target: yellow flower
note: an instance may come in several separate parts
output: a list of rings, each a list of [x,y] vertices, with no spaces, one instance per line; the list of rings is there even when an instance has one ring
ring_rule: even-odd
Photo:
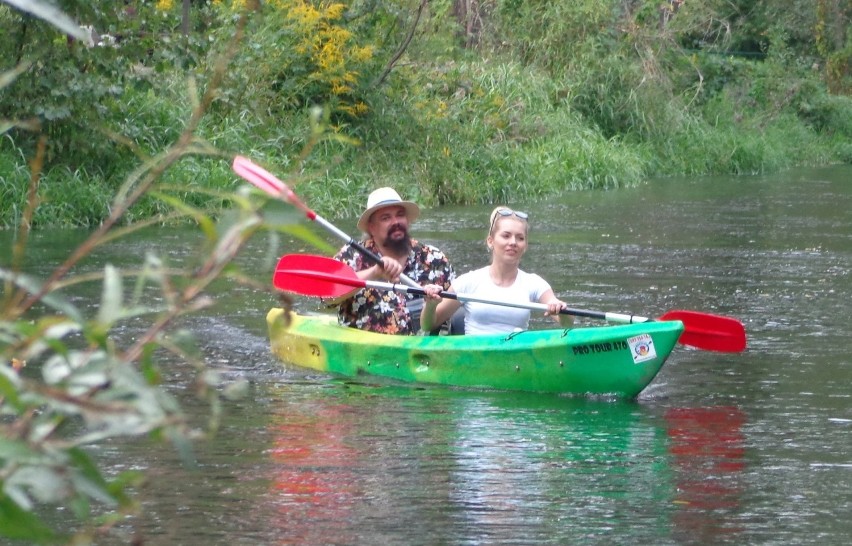
[[[301,26],[307,27],[306,31],[314,27],[321,18],[321,14],[312,6],[299,1],[296,5],[287,10],[287,18],[294,20]]]
[[[332,84],[332,93],[336,95],[340,95],[348,93],[352,91],[351,87],[341,84]]]
[[[173,0],[157,0],[155,7],[157,10],[164,11],[168,11],[172,9],[174,5]]]
[[[359,101],[354,106],[355,112],[358,114],[363,114],[369,111],[369,107],[363,102]]]
[[[325,17],[330,20],[335,20],[341,18],[342,14],[346,10],[346,6],[342,3],[338,3],[329,5],[325,10]]]
[[[364,62],[371,59],[373,56],[373,46],[369,46],[362,47],[353,47],[351,51],[351,57],[353,61],[360,62]]]

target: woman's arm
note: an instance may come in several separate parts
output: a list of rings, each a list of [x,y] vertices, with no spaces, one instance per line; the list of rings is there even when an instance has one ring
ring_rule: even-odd
[[[449,319],[462,304],[457,299],[443,298],[440,297],[441,287],[438,285],[427,285],[423,288],[428,292],[425,298],[425,304],[420,316],[421,330],[428,332],[432,331],[436,326],[441,324]],[[448,292],[453,292],[452,287]]]

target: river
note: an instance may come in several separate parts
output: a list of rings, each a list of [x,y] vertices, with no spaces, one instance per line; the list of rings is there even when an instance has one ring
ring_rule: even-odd
[[[530,213],[530,246],[523,268],[541,273],[572,307],[656,316],[672,309],[691,309],[736,317],[745,324],[749,340],[747,352],[732,355],[678,347],[652,384],[634,401],[591,400],[542,395],[380,385],[348,381],[280,365],[270,354],[263,316],[276,303],[272,294],[220,282],[215,289],[218,306],[184,323],[197,335],[209,363],[230,379],[249,379],[249,396],[226,406],[222,427],[214,439],[196,444],[197,470],[182,468],[172,447],[147,441],[111,442],[92,449],[108,470],[143,469],[148,481],[137,493],[143,512],[116,530],[128,542],[136,535],[151,544],[419,545],[556,544],[844,544],[852,532],[852,362],[848,345],[852,274],[852,167],[840,166],[757,176],[661,179],[634,189],[572,193],[544,202],[512,202],[511,207]],[[483,265],[488,259],[483,241],[490,207],[448,207],[425,211],[412,232],[446,251],[460,272]],[[197,250],[195,234],[181,229],[160,229],[98,249],[92,263],[136,264],[148,249],[180,262]],[[79,236],[76,232],[36,233],[28,257],[28,270],[44,274]],[[169,362],[169,389],[180,397],[188,413],[199,420],[209,408],[193,399],[188,366]],[[240,263],[267,283],[273,271],[266,240],[257,240],[242,255]],[[316,303],[306,298],[297,301],[299,309],[316,310]],[[302,244],[279,248],[280,253],[306,251]],[[338,227],[355,234],[354,221],[341,221]],[[318,230],[335,247],[340,242]]]

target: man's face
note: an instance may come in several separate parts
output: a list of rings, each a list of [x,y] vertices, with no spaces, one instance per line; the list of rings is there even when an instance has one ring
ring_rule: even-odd
[[[369,232],[375,241],[381,246],[407,250],[410,245],[408,230],[408,219],[406,209],[401,206],[388,206],[380,209],[374,212],[371,216],[368,224]]]

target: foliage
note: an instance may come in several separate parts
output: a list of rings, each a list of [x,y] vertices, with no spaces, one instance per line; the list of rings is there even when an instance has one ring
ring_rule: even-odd
[[[130,492],[143,478],[136,472],[124,472],[107,480],[89,455],[86,447],[117,436],[152,436],[171,441],[189,463],[192,459],[189,441],[202,438],[202,432],[186,419],[175,400],[161,387],[156,351],[163,349],[183,357],[196,368],[197,393],[218,413],[219,391],[236,392],[238,385],[226,385],[208,371],[189,334],[166,329],[179,317],[214,305],[203,291],[223,273],[251,235],[263,227],[259,201],[247,195],[227,197],[237,207],[219,222],[174,195],[158,194],[161,200],[172,205],[177,214],[194,218],[207,238],[201,257],[185,270],[175,269],[158,257],[148,254],[135,270],[122,271],[107,263],[100,275],[88,273],[68,275],[69,268],[99,245],[128,231],[109,230],[120,215],[148,190],[143,189],[113,203],[112,221],[95,231],[46,281],[21,272],[17,263],[26,251],[26,220],[11,256],[11,266],[0,268],[4,289],[0,322],[0,403],[4,416],[0,437],[0,535],[39,541],[65,540],[69,531],[55,532],[32,512],[37,505],[66,505],[84,524],[75,541],[103,533],[137,509]],[[102,298],[94,317],[62,295],[65,289],[81,282],[102,282]],[[157,171],[192,150],[177,143],[163,158],[143,166],[143,186],[152,187]],[[123,346],[111,333],[117,328],[143,320],[151,323],[130,346]],[[249,279],[231,267],[227,275],[237,281]],[[31,312],[37,302],[45,308],[38,313]],[[128,278],[135,279],[131,286],[124,286]],[[34,176],[39,175],[36,157]],[[215,430],[215,417],[208,426]]]
[[[133,140],[141,133],[147,133],[137,144],[142,145],[146,139],[159,149],[182,129],[179,117],[159,109],[153,110],[168,122],[168,126],[145,119],[125,116],[124,103],[138,99],[156,102],[166,84],[172,81],[173,70],[195,66],[204,43],[193,35],[184,39],[171,35],[164,40],[160,35],[176,26],[178,21],[144,2],[135,10],[125,9],[123,4],[98,3],[91,7],[87,2],[68,1],[69,12],[88,22],[89,35],[86,40],[68,39],[48,24],[14,12],[7,13],[0,21],[13,38],[0,43],[0,57],[24,64],[28,68],[4,91],[0,105],[0,117],[8,119],[37,119],[49,141],[46,165],[49,169],[60,162],[74,171],[78,168],[110,178],[122,178],[126,173],[125,166],[138,150],[128,148],[125,144],[134,141],[114,142],[109,138],[129,128]],[[28,132],[15,133],[17,145],[28,155],[33,155],[36,143]],[[151,111],[151,104],[144,104],[140,112]]]
[[[90,543],[110,540],[111,529],[139,510],[132,493],[145,479],[138,471],[124,471],[111,476],[100,469],[90,447],[115,437],[147,437],[171,442],[187,464],[193,464],[192,442],[209,438],[216,430],[223,399],[239,395],[245,388],[240,382],[226,383],[207,367],[190,334],[173,328],[178,317],[210,308],[215,303],[204,291],[219,277],[261,288],[233,262],[249,238],[262,229],[300,234],[292,225],[299,214],[274,214],[275,222],[265,219],[267,198],[245,189],[234,195],[186,184],[183,176],[201,169],[228,169],[220,163],[221,152],[199,140],[195,135],[221,83],[233,44],[207,77],[209,84],[197,97],[190,88],[192,109],[185,113],[185,128],[160,150],[156,142],[147,143],[150,159],[139,160],[118,189],[88,187],[93,178],[81,171],[70,177],[86,183],[76,190],[91,191],[92,201],[99,192],[111,197],[106,218],[44,279],[23,270],[30,230],[38,211],[60,200],[50,195],[54,172],[44,172],[49,136],[37,126],[17,125],[35,131],[33,155],[13,146],[13,153],[0,155],[3,169],[27,187],[17,211],[14,243],[0,259],[0,414],[0,537],[35,543]],[[105,263],[100,271],[75,267],[97,247],[149,225],[148,217],[135,223],[132,210],[147,198],[162,205],[162,215],[195,221],[205,242],[195,260],[180,269],[150,253],[136,267],[123,270]],[[195,393],[211,406],[210,421],[200,426],[189,421],[173,397],[161,386],[163,372],[158,363],[162,350],[183,358],[195,371]],[[100,283],[101,301],[94,311],[82,307],[65,294],[81,283]],[[46,507],[60,507],[80,520],[76,528],[52,529]],[[221,203],[227,203],[229,210],[217,219],[194,203],[199,192]],[[117,336],[116,330],[130,326],[139,331],[131,340]],[[322,135],[323,127],[317,127],[308,138],[308,150]],[[122,220],[130,225],[119,229]]]
[[[553,101],[556,91],[536,70],[511,62],[500,65],[472,61],[419,67],[417,71],[401,70],[399,76],[406,83],[394,87],[390,99],[372,98],[386,115],[354,129],[360,141],[371,143],[369,156],[357,150],[337,150],[342,156],[339,166],[329,170],[328,181],[346,179],[351,183],[368,185],[391,184],[405,189],[405,193],[425,203],[486,203],[541,198],[567,188],[615,187],[637,183],[641,176],[641,162],[634,163],[636,156],[584,126],[577,115]],[[393,173],[388,178],[373,180],[353,180],[353,173],[368,172]],[[363,205],[363,194],[344,200],[351,213]]]
[[[224,0],[194,5],[190,35],[182,35],[179,2],[144,3],[133,14],[116,5],[65,0],[69,10],[119,38],[114,47],[71,47],[46,26],[27,22],[26,37],[2,44],[10,54],[28,52],[15,84],[0,91],[1,118],[42,123],[49,138],[44,174],[51,182],[33,222],[66,225],[98,225],[109,209],[103,195],[121,183],[136,158],[146,159],[182,132],[194,80],[203,86],[219,43],[231,36],[236,16],[250,13],[248,38],[199,131],[205,140],[226,150],[249,151],[281,167],[298,166],[305,107],[326,104],[335,132],[361,140],[360,149],[325,142],[305,165],[303,191],[323,213],[352,214],[376,184],[397,184],[427,204],[538,197],[568,189],[630,185],[658,174],[742,172],[848,158],[842,139],[848,132],[849,97],[833,91],[848,79],[847,12],[836,0],[784,3],[779,0],[687,2],[605,1],[552,2],[507,0],[468,3],[465,12],[452,0],[433,1],[415,28],[418,0],[350,0],[335,3],[286,0],[262,3]],[[0,225],[16,223],[27,183],[13,169],[0,174],[0,190],[14,199],[0,203]],[[0,148],[1,161],[12,164],[35,149],[34,133],[14,130]],[[199,187],[212,188],[232,183],[220,170],[187,173]],[[764,142],[774,146],[735,145],[752,151],[744,162],[724,147],[749,142],[778,127],[778,137]],[[130,211],[135,218],[164,213],[161,202],[145,198]],[[10,12],[0,23],[17,36],[22,17]],[[194,204],[213,209],[221,202],[196,195]],[[554,149],[574,159],[562,161],[549,155]],[[412,28],[414,42],[400,48]],[[378,73],[391,72],[378,86]],[[38,73],[37,66],[57,68]]]
[[[314,3],[303,0],[275,0],[264,5],[265,17],[258,17],[249,34],[249,42],[238,62],[251,69],[236,71],[232,74],[240,93],[227,97],[228,104],[250,104],[254,109],[275,116],[291,111],[302,112],[304,108],[313,105],[329,105],[335,115],[351,118],[363,115],[368,109],[360,89],[363,84],[363,76],[374,70],[373,45],[368,43],[360,44],[346,17],[348,6],[345,2],[325,3]],[[221,18],[227,18],[241,2],[233,2],[230,6],[221,3]],[[224,26],[220,29],[226,32],[228,27]]]

